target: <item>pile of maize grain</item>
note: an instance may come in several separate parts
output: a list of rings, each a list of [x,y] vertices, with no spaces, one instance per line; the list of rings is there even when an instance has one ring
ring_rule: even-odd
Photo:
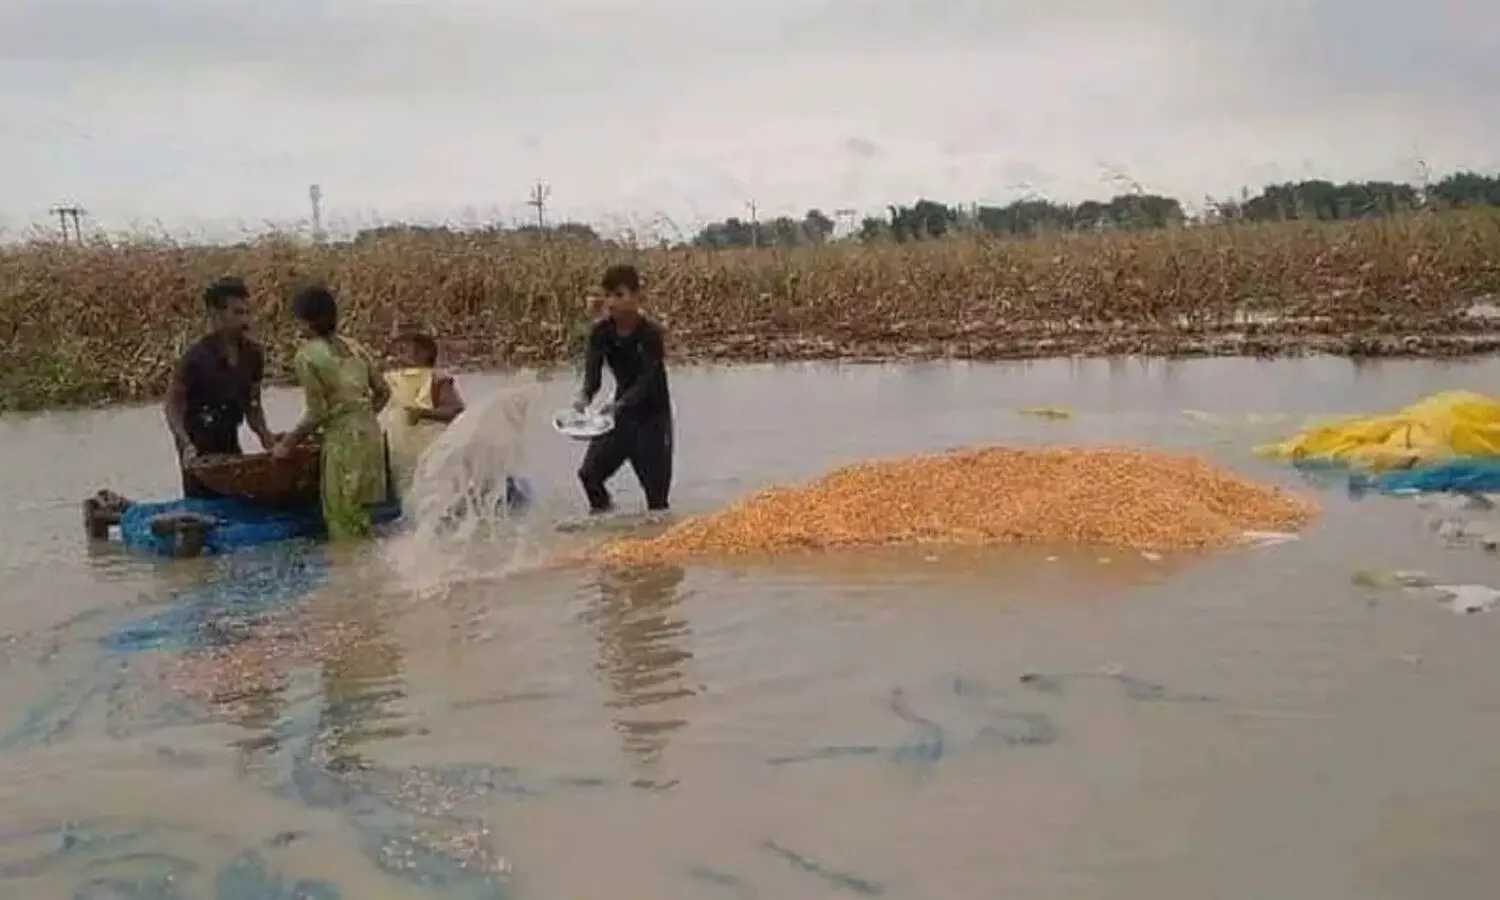
[[[988,543],[1089,544],[1161,551],[1215,548],[1235,543],[1248,531],[1296,531],[1314,517],[1315,504],[1283,490],[1257,485],[1194,457],[1140,449],[1092,448],[1017,449],[1000,447],[891,461],[864,463],[841,468],[806,486],[769,489],[714,515],[684,521],[655,538],[617,541],[596,551],[600,561],[625,565],[663,564],[694,559],[909,543],[984,544]]]

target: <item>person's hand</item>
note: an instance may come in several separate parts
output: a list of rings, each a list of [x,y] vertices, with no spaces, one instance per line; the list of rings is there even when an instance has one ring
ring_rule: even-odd
[[[260,443],[263,449],[270,452],[285,437],[284,433],[268,432],[259,436]]]
[[[589,405],[589,399],[581,394],[575,398],[572,407],[573,411],[580,414],[584,413],[587,409]]]
[[[290,456],[294,446],[288,436],[282,436],[274,445],[270,451],[273,458],[279,460],[284,460]]]
[[[420,423],[424,420],[423,410],[413,407],[407,407],[405,413],[407,422],[411,425],[416,425]]]
[[[196,461],[199,455],[195,447],[190,444],[183,444],[179,449],[180,463],[185,467]]]
[[[620,403],[614,401],[607,403],[600,409],[599,414],[602,416],[607,416],[612,417],[616,415],[620,407]]]

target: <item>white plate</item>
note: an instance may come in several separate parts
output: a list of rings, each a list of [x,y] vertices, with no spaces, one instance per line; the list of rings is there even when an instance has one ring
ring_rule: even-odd
[[[566,436],[575,440],[588,440],[611,432],[615,425],[614,416],[594,410],[587,410],[581,413],[571,408],[566,408],[555,413],[552,420],[554,429]]]

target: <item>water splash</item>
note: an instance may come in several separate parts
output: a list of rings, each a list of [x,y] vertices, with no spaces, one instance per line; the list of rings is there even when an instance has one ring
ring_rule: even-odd
[[[447,593],[455,584],[507,576],[539,564],[543,558],[523,518],[508,503],[507,477],[520,476],[526,422],[539,389],[535,374],[522,374],[455,420],[422,456],[402,505],[407,527],[385,544],[383,551],[401,584],[422,600]]]

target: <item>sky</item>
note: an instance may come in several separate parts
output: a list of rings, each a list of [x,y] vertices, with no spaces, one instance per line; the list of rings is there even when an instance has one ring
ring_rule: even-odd
[[[1480,0],[741,0],[5,0],[0,5],[0,226],[14,231],[62,201],[84,207],[87,227],[218,235],[306,221],[310,183],[322,186],[325,220],[345,226],[397,220],[468,222],[523,219],[531,185],[546,181],[548,217],[667,235],[755,208],[761,218],[815,208],[875,213],[916,199],[1000,203],[1034,195],[1067,201],[1107,197],[1133,185],[1194,203],[1272,182],[1307,178],[1420,180],[1423,171],[1500,170],[1500,31]]]

